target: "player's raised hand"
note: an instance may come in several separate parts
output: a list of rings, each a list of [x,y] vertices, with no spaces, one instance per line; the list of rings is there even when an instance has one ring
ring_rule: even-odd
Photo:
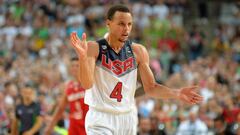
[[[71,43],[79,57],[81,58],[79,59],[83,59],[87,58],[87,52],[88,48],[86,39],[86,35],[84,32],[82,35],[82,40],[78,37],[76,32],[72,32],[70,36]]]
[[[179,98],[180,100],[190,104],[195,104],[199,103],[203,101],[203,97],[197,93],[198,89],[198,88],[197,86],[193,86],[191,87],[185,87],[180,89],[179,94]]]

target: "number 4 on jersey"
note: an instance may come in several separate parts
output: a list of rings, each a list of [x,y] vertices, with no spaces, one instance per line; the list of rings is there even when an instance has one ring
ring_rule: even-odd
[[[122,96],[121,91],[122,93],[122,82],[118,82],[114,89],[113,90],[110,95],[110,98],[116,98],[118,102],[121,102]]]

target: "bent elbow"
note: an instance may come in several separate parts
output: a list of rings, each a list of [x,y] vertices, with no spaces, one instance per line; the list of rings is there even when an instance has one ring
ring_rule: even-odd
[[[147,95],[151,97],[155,96],[154,95],[154,90],[156,86],[156,84],[154,83],[152,83],[144,87],[144,90]]]
[[[93,84],[93,79],[84,79],[84,80],[80,78],[78,78],[78,79],[80,83],[82,88],[86,90],[92,88]]]
[[[154,97],[154,94],[152,90],[150,89],[145,89],[146,96],[147,95],[150,97]]]

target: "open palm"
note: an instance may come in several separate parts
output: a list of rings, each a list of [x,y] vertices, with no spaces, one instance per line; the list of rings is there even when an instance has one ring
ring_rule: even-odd
[[[87,56],[87,52],[88,48],[86,39],[86,35],[84,32],[82,35],[82,40],[78,37],[76,32],[72,32],[70,36],[71,43],[77,53],[80,58],[86,58]]]
[[[192,87],[185,87],[180,89],[179,98],[180,100],[190,104],[195,104],[199,103],[203,101],[203,97],[197,93],[197,90],[195,90],[199,87],[194,86]]]

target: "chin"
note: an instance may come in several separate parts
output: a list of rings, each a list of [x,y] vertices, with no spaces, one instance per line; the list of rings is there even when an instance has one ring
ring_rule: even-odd
[[[119,39],[119,42],[123,42],[122,43],[126,42],[128,38],[124,39]]]

